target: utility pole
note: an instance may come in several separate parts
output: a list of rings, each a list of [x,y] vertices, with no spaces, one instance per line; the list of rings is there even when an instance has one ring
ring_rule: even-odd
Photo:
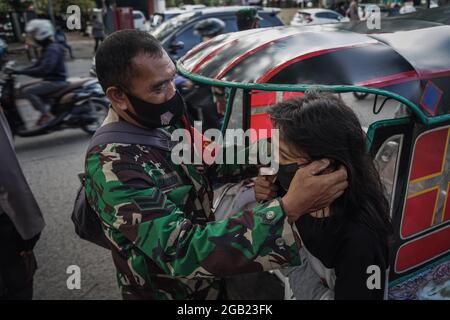
[[[55,25],[55,20],[53,8],[52,0],[48,0],[48,12],[50,19],[51,20],[53,25],[55,26],[56,24]]]
[[[12,22],[14,33],[16,37],[17,41],[21,42],[23,39],[21,30],[20,25],[18,13],[15,10],[11,15]]]

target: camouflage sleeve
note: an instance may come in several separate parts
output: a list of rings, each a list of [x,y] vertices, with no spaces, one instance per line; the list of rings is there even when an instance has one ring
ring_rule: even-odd
[[[255,209],[241,212],[225,220],[200,225],[193,222],[189,213],[182,212],[176,204],[181,196],[172,190],[164,191],[157,187],[148,172],[153,168],[152,164],[148,164],[144,167],[136,165],[133,156],[127,157],[114,151],[114,147],[109,146],[88,156],[86,164],[86,191],[89,201],[107,226],[107,234],[114,245],[123,248],[130,247],[130,242],[152,260],[168,275],[191,278],[200,277],[218,277],[249,272],[256,272],[300,264],[296,240],[298,236],[295,226],[289,224],[278,199],[274,200]],[[190,188],[189,184],[178,188]]]

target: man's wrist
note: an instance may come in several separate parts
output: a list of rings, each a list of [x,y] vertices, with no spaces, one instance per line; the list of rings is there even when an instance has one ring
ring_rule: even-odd
[[[294,211],[289,201],[286,196],[285,196],[280,199],[280,205],[283,211],[288,219],[289,223],[292,223],[296,221],[298,217],[298,214],[296,217],[295,213],[295,209]]]

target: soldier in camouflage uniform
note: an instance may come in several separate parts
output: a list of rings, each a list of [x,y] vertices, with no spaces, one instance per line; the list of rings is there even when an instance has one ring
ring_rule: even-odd
[[[117,269],[117,279],[124,299],[218,299],[220,292],[220,278],[234,274],[264,271],[299,264],[297,234],[292,224],[302,213],[314,206],[322,207],[333,200],[335,191],[326,192],[336,180],[309,186],[311,201],[298,201],[299,196],[292,192],[283,199],[283,209],[279,198],[253,209],[241,212],[221,221],[215,221],[210,208],[212,197],[210,178],[237,176],[241,178],[250,171],[231,165],[216,166],[202,173],[191,164],[173,165],[169,152],[143,145],[111,143],[93,148],[86,157],[86,194],[89,202],[102,220],[105,232],[111,243],[113,260]],[[112,104],[105,123],[125,121],[140,127],[163,130],[169,134],[176,128],[188,127],[186,118],[169,107],[160,119],[148,112],[163,113],[167,105],[178,103],[172,81],[175,74],[174,66],[158,42],[149,34],[133,30],[123,30],[113,34],[104,41],[97,52],[96,61],[99,80]],[[174,115],[167,126],[167,114]],[[347,179],[341,175],[339,179]]]

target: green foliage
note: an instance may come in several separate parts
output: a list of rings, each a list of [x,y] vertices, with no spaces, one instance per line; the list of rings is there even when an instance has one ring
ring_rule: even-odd
[[[11,8],[10,4],[5,1],[6,2],[1,1],[0,4],[0,13],[5,13],[11,10]]]
[[[87,12],[91,9],[95,7],[95,0],[54,0],[52,1],[54,13],[56,16],[60,16],[66,14],[67,7],[71,5],[77,5],[80,7],[82,12]],[[44,13],[48,12],[48,0],[34,0],[35,10],[39,13]]]
[[[13,0],[9,0],[5,1],[3,0],[1,1],[0,2],[0,13],[3,13],[14,10],[15,11],[24,11],[31,3],[32,5],[32,1]]]

